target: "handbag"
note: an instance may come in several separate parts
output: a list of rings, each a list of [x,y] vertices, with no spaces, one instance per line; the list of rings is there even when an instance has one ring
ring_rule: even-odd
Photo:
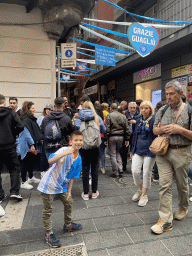
[[[159,136],[155,138],[149,148],[149,149],[153,154],[158,155],[162,155],[166,154],[167,151],[169,146],[170,139],[170,135],[168,133],[167,137],[163,137]],[[174,124],[176,124],[179,117],[184,108],[185,104],[186,103],[182,103],[182,105],[180,107],[175,120]],[[161,122],[159,122],[158,126],[160,129],[161,123]]]

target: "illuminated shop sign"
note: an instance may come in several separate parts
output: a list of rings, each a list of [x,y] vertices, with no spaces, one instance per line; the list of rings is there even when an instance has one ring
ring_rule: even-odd
[[[159,65],[155,65],[139,71],[134,73],[133,76],[133,84],[135,84],[139,83],[143,81],[147,81],[161,76],[161,64],[157,64]]]

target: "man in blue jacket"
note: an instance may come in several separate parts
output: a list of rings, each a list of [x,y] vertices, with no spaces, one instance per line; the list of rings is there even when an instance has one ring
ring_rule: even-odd
[[[15,146],[16,136],[18,136],[20,132],[22,132],[24,128],[24,126],[17,113],[10,108],[6,107],[6,101],[4,96],[0,94],[0,150],[0,154],[1,158],[0,165],[0,203],[8,196],[4,194],[4,190],[2,189],[2,185],[1,172],[3,168],[3,164],[5,164],[10,174],[11,180],[10,199],[15,199],[19,201],[23,199],[19,193],[20,185],[20,166]]]

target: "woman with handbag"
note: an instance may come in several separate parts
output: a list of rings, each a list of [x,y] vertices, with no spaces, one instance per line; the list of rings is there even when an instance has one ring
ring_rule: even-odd
[[[138,119],[136,123],[134,132],[133,137],[131,153],[132,155],[132,173],[135,185],[138,186],[138,190],[131,199],[134,201],[139,201],[138,204],[140,206],[145,206],[148,201],[147,192],[151,185],[151,174],[155,161],[155,154],[150,152],[149,148],[152,142],[156,137],[153,132],[154,116],[153,118],[154,113],[154,109],[152,103],[148,101],[143,101],[140,106],[140,110],[141,118]],[[141,178],[141,169],[143,165],[143,181]]]

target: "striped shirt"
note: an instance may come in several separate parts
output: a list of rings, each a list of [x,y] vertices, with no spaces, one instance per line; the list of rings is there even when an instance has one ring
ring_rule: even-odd
[[[80,157],[79,153],[75,159],[73,154],[72,154],[65,156],[52,165],[47,171],[42,178],[37,188],[40,192],[42,192],[46,194],[55,194],[64,193],[68,191],[68,189],[66,185],[69,183],[70,179],[76,179],[80,177],[81,167],[81,155]],[[69,148],[67,147],[63,147],[50,156],[50,158],[54,156],[55,155],[60,154],[67,150]]]

